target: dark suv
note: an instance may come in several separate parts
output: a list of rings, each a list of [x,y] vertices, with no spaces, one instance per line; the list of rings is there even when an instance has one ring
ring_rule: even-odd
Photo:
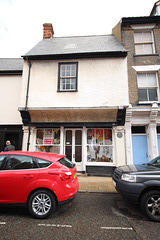
[[[136,203],[139,203],[142,211],[150,220],[155,221],[159,221],[160,223],[160,156],[158,156],[158,157],[149,162],[150,163],[139,165],[129,165],[121,166],[115,169],[115,170],[112,177],[114,185],[117,191],[124,197]]]

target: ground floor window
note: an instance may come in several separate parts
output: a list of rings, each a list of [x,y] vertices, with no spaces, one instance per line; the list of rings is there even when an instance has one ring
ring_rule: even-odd
[[[104,128],[89,128],[91,129],[87,129],[87,161],[90,162],[113,162],[113,156],[112,133],[112,129],[108,128],[102,129]]]
[[[48,128],[50,129],[46,128],[48,129],[37,129],[36,134],[36,151],[49,152],[60,153],[60,128],[53,128],[55,129]]]

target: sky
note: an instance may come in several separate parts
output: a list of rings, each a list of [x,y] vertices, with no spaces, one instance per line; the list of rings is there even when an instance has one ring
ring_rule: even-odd
[[[112,28],[120,21],[122,17],[130,17],[149,16],[156,0],[0,0],[0,58],[19,58],[33,48],[36,44],[42,40],[43,36],[43,23],[52,23],[54,30],[54,37],[75,36],[98,35],[112,34]]]

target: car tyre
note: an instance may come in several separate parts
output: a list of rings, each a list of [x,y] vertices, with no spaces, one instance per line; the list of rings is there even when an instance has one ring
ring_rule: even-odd
[[[51,192],[47,190],[39,190],[35,192],[30,196],[28,203],[28,209],[30,213],[33,217],[41,219],[49,217],[52,212],[55,211],[56,207],[56,202],[55,198]]]
[[[143,196],[140,203],[140,207],[142,211],[146,216],[148,218],[153,221],[155,221],[160,222],[160,191],[152,190],[153,191],[146,192]]]

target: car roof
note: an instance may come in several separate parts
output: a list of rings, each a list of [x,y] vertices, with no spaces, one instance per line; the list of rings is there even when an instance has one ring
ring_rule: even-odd
[[[9,151],[5,152],[1,152],[0,155],[22,155],[34,157],[40,158],[54,162],[55,162],[64,157],[65,155],[58,154],[45,152],[39,152],[23,151]]]

